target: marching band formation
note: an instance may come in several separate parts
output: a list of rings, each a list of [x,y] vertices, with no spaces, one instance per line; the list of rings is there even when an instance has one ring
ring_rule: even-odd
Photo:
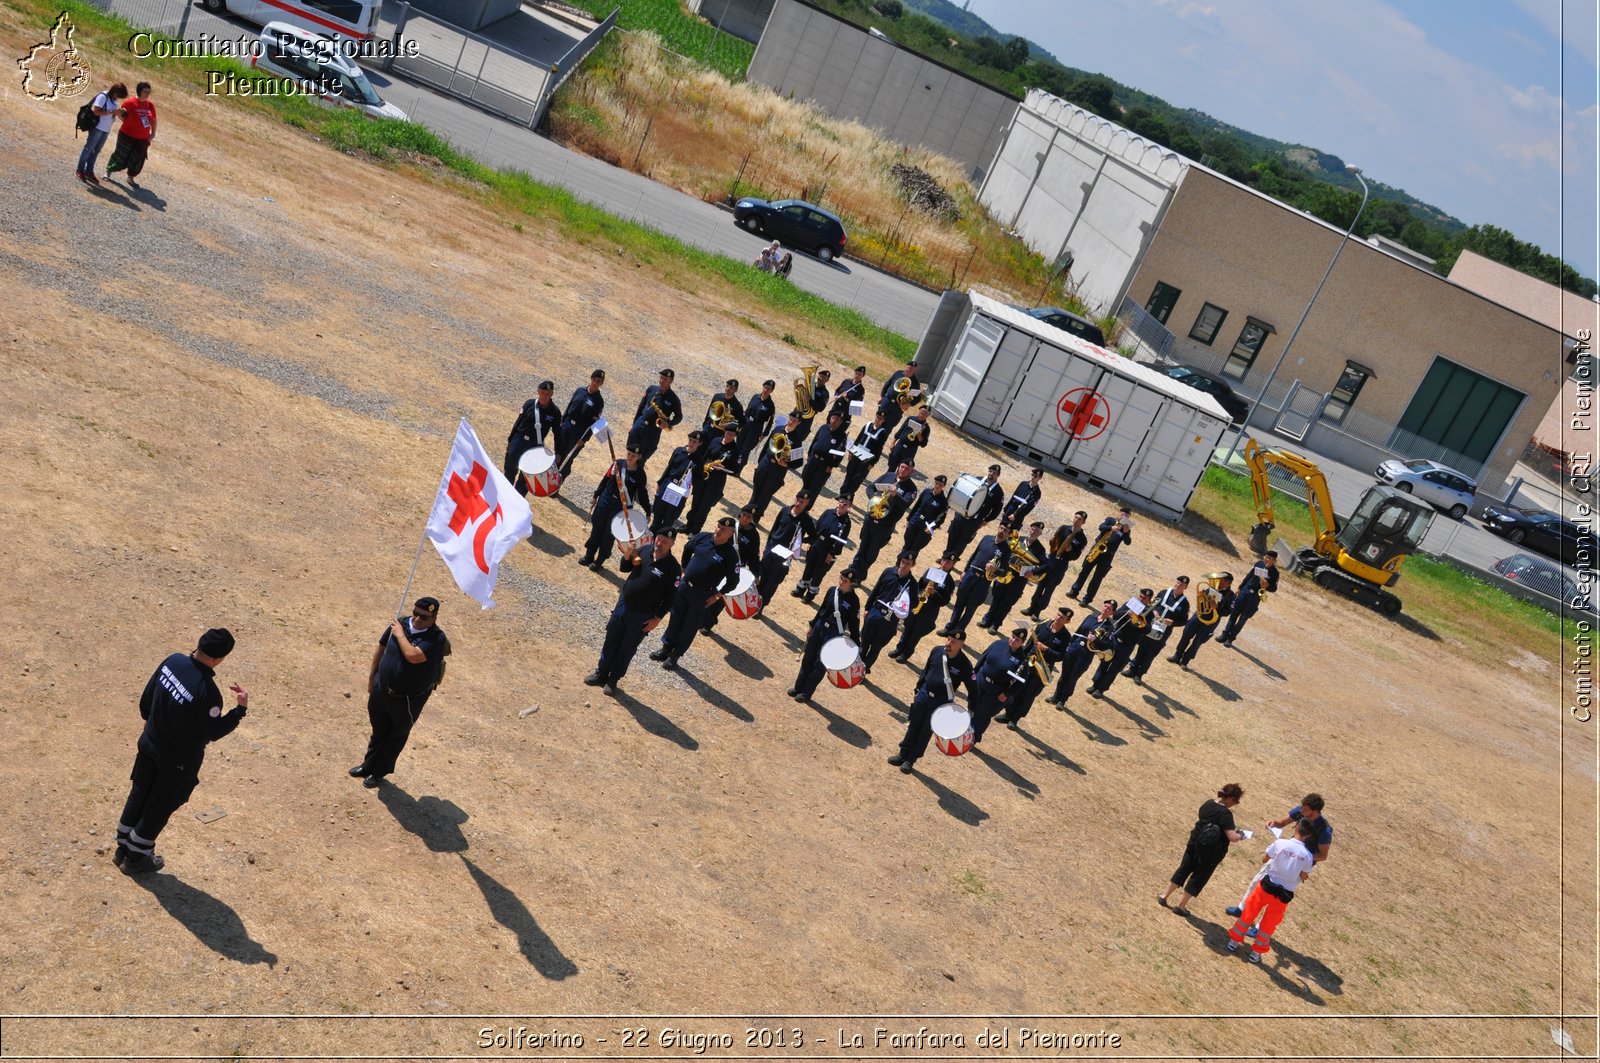
[[[618,546],[623,585],[607,622],[598,662],[584,682],[615,696],[646,636],[666,624],[650,659],[673,671],[698,635],[710,632],[724,613],[736,620],[756,617],[798,569],[791,595],[814,608],[789,696],[807,703],[824,680],[841,689],[860,685],[892,642],[889,659],[909,664],[930,633],[942,640],[928,655],[912,692],[906,733],[889,762],[908,775],[933,740],[945,754],[960,755],[980,743],[993,721],[1015,730],[1053,680],[1048,703],[1063,711],[1087,674],[1089,697],[1101,698],[1121,676],[1140,684],[1177,633],[1170,661],[1185,669],[1225,621],[1218,643],[1231,646],[1265,594],[1277,590],[1276,554],[1263,554],[1235,591],[1231,572],[1203,575],[1191,608],[1189,576],[1178,575],[1165,590],[1140,589],[1125,600],[1096,598],[1121,549],[1133,543],[1129,508],[1103,518],[1090,539],[1084,510],[1045,539],[1046,522],[1028,519],[1042,499],[1042,468],[1007,495],[996,464],[983,475],[934,476],[920,490],[912,475],[931,434],[927,396],[914,361],[884,382],[868,421],[865,366],[831,391],[828,369],[802,367],[791,410],[780,419],[771,379],[746,406],[730,378],[661,466],[652,500],[646,464],[686,418],[672,368],[663,368],[632,411],[621,454],[604,412],[604,371],[596,369],[562,409],[554,403],[554,382],[542,381],[511,427],[504,473],[523,494],[556,495],[577,454],[594,441],[604,441],[612,459],[589,497],[590,530],[578,563],[599,572]],[[738,516],[707,521],[748,469],[751,494]],[[1079,568],[1067,595],[1089,610],[1076,626],[1074,608],[1049,604],[1075,561]],[[799,484],[771,522],[764,548],[759,524],[794,474]],[[995,640],[974,659],[965,651],[969,630],[986,630]],[[947,539],[937,559],[918,574],[918,563],[942,527]],[[874,579],[874,565],[899,536],[899,550]],[[1030,590],[1021,623],[1007,619]],[[858,523],[852,511],[861,490],[867,495]],[[823,497],[842,468],[831,507]],[[831,580],[832,568],[853,549],[854,554]]]

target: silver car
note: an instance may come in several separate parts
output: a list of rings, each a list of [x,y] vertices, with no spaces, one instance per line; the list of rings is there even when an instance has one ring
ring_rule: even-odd
[[[1375,471],[1377,480],[1407,493],[1412,493],[1458,521],[1471,510],[1477,491],[1477,483],[1462,472],[1427,459],[1395,460],[1382,462]]]

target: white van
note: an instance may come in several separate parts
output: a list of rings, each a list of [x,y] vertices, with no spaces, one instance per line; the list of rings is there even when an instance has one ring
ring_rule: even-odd
[[[383,0],[200,0],[207,10],[218,13],[225,10],[263,26],[275,21],[289,24],[316,33],[332,33],[358,40],[372,39],[378,23]]]
[[[261,31],[259,44],[251,60],[252,67],[295,81],[306,96],[332,106],[355,107],[374,117],[408,120],[403,110],[382,100],[360,67],[341,51],[333,38],[312,33],[286,23],[271,22]]]

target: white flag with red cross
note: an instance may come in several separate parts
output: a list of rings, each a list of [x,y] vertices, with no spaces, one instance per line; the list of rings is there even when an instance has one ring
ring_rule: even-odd
[[[533,533],[530,504],[515,489],[489,457],[469,423],[462,419],[425,531],[462,590],[486,608],[494,607],[492,596],[500,561],[515,544]]]

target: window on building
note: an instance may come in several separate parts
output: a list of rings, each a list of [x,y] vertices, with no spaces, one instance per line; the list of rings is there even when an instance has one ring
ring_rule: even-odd
[[[1248,317],[1230,354],[1222,369],[1222,375],[1237,380],[1243,380],[1261,351],[1267,336],[1275,330],[1272,326],[1253,317]]]
[[[1208,302],[1203,305],[1189,333],[1189,338],[1210,345],[1215,338],[1228,312],[1222,308]]]
[[[1439,446],[1473,460],[1487,463],[1492,456],[1494,448],[1528,396],[1523,393],[1437,355],[1398,424],[1391,444],[1409,450],[1414,440]]]
[[[1181,294],[1180,290],[1163,282],[1157,282],[1146,306],[1147,313],[1165,325],[1176,302]]]
[[[1357,363],[1347,361],[1345,368],[1335,386],[1330,393],[1322,414],[1323,419],[1337,425],[1342,425],[1349,411],[1367,380],[1374,375],[1371,369]]]

